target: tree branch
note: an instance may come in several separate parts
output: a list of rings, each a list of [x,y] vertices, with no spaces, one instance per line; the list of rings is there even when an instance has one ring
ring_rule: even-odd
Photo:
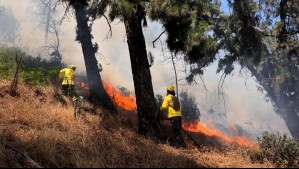
[[[205,83],[201,75],[199,75],[200,78],[203,84],[204,88],[206,92],[206,100],[207,98],[207,91],[208,91]]]
[[[162,41],[160,39],[160,43],[162,48],[162,54],[165,60],[166,60],[165,53],[165,49],[164,49]]]
[[[94,13],[97,9],[98,7],[103,1],[100,1],[96,6],[90,13],[87,18],[86,21],[86,23],[89,19]]]
[[[153,42],[153,48],[155,48],[154,42],[155,43],[166,31],[165,29]]]
[[[65,11],[63,16],[60,21],[59,24],[61,24],[63,19],[66,17],[68,11],[69,11],[71,5],[72,4],[68,3]]]
[[[221,92],[223,100],[224,105],[224,109],[225,113],[223,113],[226,117],[226,106],[224,94],[223,90],[223,86],[225,79],[227,75],[224,71],[223,74],[222,74],[218,84],[218,103],[220,103],[220,98],[219,96]]]
[[[247,82],[244,76],[243,77],[242,69],[240,69],[239,73],[243,79],[245,84],[246,89],[249,91],[252,91],[248,89]]]
[[[102,53],[97,52],[95,53],[101,55],[104,59],[106,65],[110,65],[110,63],[108,63],[105,57]]]
[[[111,25],[106,15],[104,13],[103,15],[105,18],[109,26],[109,30],[106,37],[107,37],[108,40],[111,36],[112,38],[112,30]],[[110,36],[109,38],[109,34],[110,32]]]

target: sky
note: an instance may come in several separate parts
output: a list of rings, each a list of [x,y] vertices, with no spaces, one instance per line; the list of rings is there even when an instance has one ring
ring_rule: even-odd
[[[242,76],[239,72],[241,68],[236,64],[236,69],[232,75],[228,75],[223,86],[224,95],[219,94],[218,84],[221,77],[222,73],[216,74],[217,65],[217,61],[205,68],[203,77],[207,92],[199,78],[197,80],[198,84],[187,85],[186,81],[180,80],[179,90],[188,92],[195,97],[202,115],[201,121],[206,122],[211,119],[217,123],[227,126],[233,126],[237,125],[250,132],[254,136],[260,136],[261,132],[267,130],[273,132],[283,133],[290,135],[285,123],[274,111],[271,102],[266,101],[265,95],[257,90],[258,84],[255,79],[251,77],[250,72],[242,69]],[[99,53],[96,57],[103,67],[101,74],[102,79],[111,83],[125,87],[131,91],[134,91],[130,60],[127,43],[126,44],[124,24],[121,22],[115,22],[111,23],[112,29],[112,37],[108,39],[106,38],[109,28],[105,19],[100,19],[95,21],[92,31],[94,37],[93,41],[99,43]],[[45,42],[43,28],[41,28],[35,14],[36,4],[31,0],[0,0],[0,5],[6,6],[11,8],[20,25],[19,36],[14,45],[21,47],[29,53],[35,55],[40,52]],[[163,29],[159,23],[148,22],[148,28],[144,28],[144,34],[146,42],[147,50],[153,53],[154,57],[154,65],[151,67],[152,81],[155,94],[160,94],[164,96],[168,85],[174,85],[174,75],[172,63],[164,59],[161,45],[159,41],[156,42],[156,48],[153,48],[152,42],[156,39]],[[85,72],[85,67],[80,44],[75,41],[75,27],[76,25],[74,17],[70,12],[63,21],[61,29],[62,34],[60,36],[63,61],[69,65],[74,64],[79,72]],[[179,71],[179,79],[183,79],[185,75],[182,71],[184,65],[178,62],[177,67]],[[226,1],[223,1],[221,9],[227,12],[229,12]],[[210,110],[214,110],[217,113],[209,114]],[[62,15],[65,10],[60,10]],[[166,38],[164,34],[161,39]]]
[[[227,0],[221,0],[221,8],[220,6],[221,11],[223,11],[225,13],[230,13],[230,11]]]

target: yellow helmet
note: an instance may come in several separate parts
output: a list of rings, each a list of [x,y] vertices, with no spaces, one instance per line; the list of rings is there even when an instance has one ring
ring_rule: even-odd
[[[77,69],[76,68],[76,66],[75,65],[71,65],[69,68],[73,70]]]
[[[174,91],[174,86],[171,85],[167,87],[167,90],[170,91]]]

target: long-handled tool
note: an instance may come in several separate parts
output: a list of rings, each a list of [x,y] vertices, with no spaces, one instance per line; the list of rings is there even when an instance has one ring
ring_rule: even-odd
[[[183,129],[183,127],[181,127],[181,130],[184,131],[184,132],[188,137],[191,141],[192,140],[193,143],[200,149],[202,149],[202,145],[200,145],[188,134],[186,130]]]
[[[190,140],[192,140],[192,141],[201,151],[202,147],[202,146],[197,143],[187,132],[187,131],[182,128],[184,127],[181,127],[181,130],[187,135]],[[162,118],[159,109],[158,111],[158,117],[157,115],[160,125],[162,131],[163,129],[162,125],[163,127],[163,120],[165,120],[165,118]]]

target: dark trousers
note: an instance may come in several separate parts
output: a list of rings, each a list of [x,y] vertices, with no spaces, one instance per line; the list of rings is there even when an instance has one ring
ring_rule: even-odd
[[[78,97],[75,90],[75,85],[63,84],[62,87],[63,95],[66,96],[74,97]]]
[[[171,126],[172,124],[172,129],[174,133],[176,141],[177,141],[180,146],[183,145],[184,145],[184,138],[183,138],[181,129],[182,127],[182,117],[180,116],[176,116],[178,117],[174,117],[170,118]]]

